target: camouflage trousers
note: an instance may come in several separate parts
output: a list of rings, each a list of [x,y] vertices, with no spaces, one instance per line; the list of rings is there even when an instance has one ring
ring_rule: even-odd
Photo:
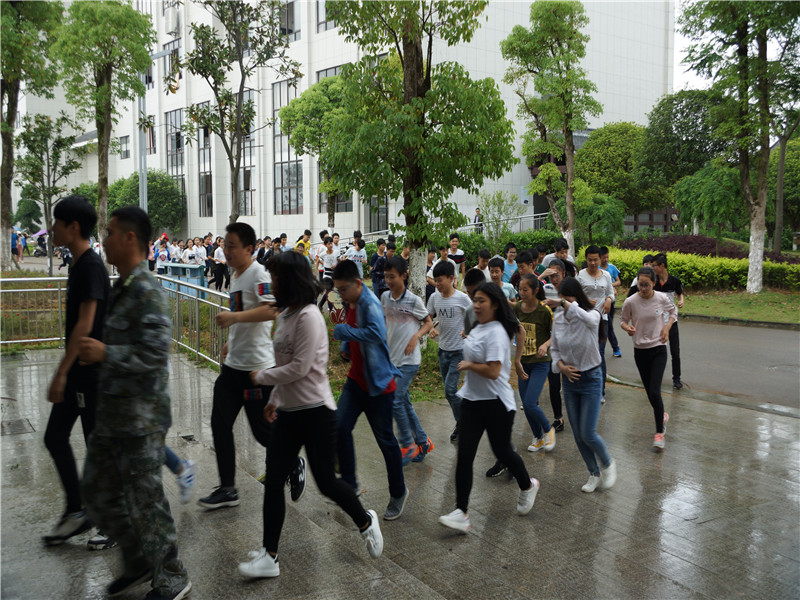
[[[82,491],[88,513],[95,526],[118,543],[122,551],[125,575],[132,576],[152,567],[154,573],[152,585],[161,594],[169,596],[178,592],[188,583],[187,573],[178,556],[176,531],[162,484],[162,469],[165,457],[164,433],[157,433],[135,437],[117,437],[103,436],[93,433],[89,440],[82,484]]]

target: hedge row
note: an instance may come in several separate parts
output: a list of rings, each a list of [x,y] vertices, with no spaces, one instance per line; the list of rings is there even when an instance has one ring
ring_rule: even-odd
[[[749,261],[745,259],[721,258],[701,256],[671,251],[668,255],[668,271],[679,278],[685,286],[696,289],[730,289],[734,290],[746,288]],[[775,263],[765,259],[763,266],[763,281],[765,286],[794,290],[800,290],[800,264]],[[620,277],[626,285],[635,277],[642,264],[643,257],[654,252],[643,250],[625,250],[610,248],[609,259],[620,271]],[[580,252],[579,264],[583,259],[583,251]]]

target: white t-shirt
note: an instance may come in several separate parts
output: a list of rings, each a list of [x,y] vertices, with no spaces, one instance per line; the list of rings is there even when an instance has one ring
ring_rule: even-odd
[[[363,261],[367,259],[367,254],[365,249],[357,250],[352,246],[347,249],[345,255],[345,259],[349,259],[356,263],[358,270],[359,274],[359,278],[363,279]]]
[[[463,348],[464,360],[484,364],[497,361],[501,362],[501,371],[499,377],[494,380],[480,376],[471,370],[467,370],[463,385],[456,394],[464,400],[472,401],[500,399],[507,411],[516,411],[516,405],[514,393],[509,383],[511,362],[510,357],[511,349],[509,336],[501,324],[497,321],[491,321],[487,323],[475,325],[464,342]]]
[[[602,310],[602,306],[608,296],[615,296],[614,292],[611,277],[609,273],[603,270],[599,270],[600,277],[595,278],[588,274],[588,269],[581,269],[576,278],[580,284],[589,300],[594,303],[598,310]],[[601,312],[602,320],[607,320],[608,315]]]
[[[270,332],[272,323],[265,321],[249,323],[236,323],[231,326],[228,341],[228,353],[223,364],[233,369],[245,371],[261,370],[275,365],[273,346]],[[249,267],[232,277],[229,296],[231,310],[237,312],[253,309],[264,303],[275,303],[274,297],[269,289],[271,281],[270,274],[256,262],[252,262]]]
[[[446,261],[452,264],[454,268],[454,287],[458,285],[459,275],[459,266],[451,259],[447,257]],[[431,266],[431,270],[429,276],[433,277],[433,269],[439,262],[443,262],[441,258],[434,260]]]
[[[195,247],[190,248],[192,249],[185,249],[182,254],[181,258],[184,263],[195,265],[202,264],[202,259],[198,263],[197,256],[197,251]]]
[[[324,244],[320,244],[317,248],[315,255],[315,259],[318,260],[318,270],[322,272],[324,267],[323,264],[323,257],[327,252],[327,248]]]
[[[214,259],[219,261],[223,263],[227,263],[223,248],[219,247],[215,250],[214,255]]]
[[[167,263],[169,262],[169,253],[167,248],[160,248],[156,254],[158,267],[161,268],[165,268]]]
[[[490,271],[488,265],[487,267],[481,270],[484,274],[487,282],[491,282],[491,276]]]
[[[321,258],[321,264],[324,268],[324,277],[332,278],[334,269],[338,263],[338,253],[334,252],[330,254],[325,253]]]
[[[507,282],[502,282],[501,289],[504,294],[508,300],[512,301],[516,301],[517,296],[516,291],[513,286],[513,285]]]
[[[450,297],[444,298],[439,291],[434,292],[428,300],[427,309],[431,317],[439,321],[438,329],[440,334],[439,339],[439,348],[446,351],[462,350],[464,341],[460,334],[463,329],[463,321],[465,312],[472,309],[472,303],[468,295],[456,289]]]
[[[206,251],[205,247],[201,245],[200,246],[194,245],[195,257],[195,263],[199,265],[205,264],[206,255]]]
[[[391,290],[381,295],[381,302],[386,320],[386,338],[391,359],[395,366],[416,365],[421,364],[421,354],[419,344],[415,347],[413,354],[406,355],[404,351],[410,339],[420,329],[420,323],[429,315],[421,298],[406,289],[398,299],[393,299]]]

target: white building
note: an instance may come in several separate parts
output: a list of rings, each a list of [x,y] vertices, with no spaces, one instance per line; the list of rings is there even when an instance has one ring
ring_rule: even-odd
[[[590,78],[597,86],[604,113],[590,124],[591,129],[614,121],[631,121],[646,125],[646,114],[663,94],[672,92],[674,4],[667,0],[637,2],[586,2],[589,42],[584,64]],[[155,60],[146,93],[146,109],[156,125],[145,138],[147,168],[159,168],[182,180],[187,198],[187,227],[181,234],[221,233],[227,223],[230,211],[229,170],[222,145],[214,135],[200,136],[189,146],[179,130],[187,105],[214,101],[207,83],[184,72],[176,94],[165,94],[163,81],[169,57]],[[268,127],[254,133],[252,159],[243,170],[240,220],[250,223],[259,235],[287,233],[292,242],[306,228],[316,232],[327,227],[326,198],[319,195],[317,159],[307,156],[296,158],[280,132]],[[249,83],[258,116],[272,117],[280,107],[325,76],[336,73],[337,68],[362,56],[356,45],[345,43],[334,23],[325,19],[324,0],[295,0],[287,3],[291,57],[300,62],[304,76],[295,89],[276,79],[270,70],[262,69]],[[480,19],[480,26],[470,43],[448,48],[442,41],[434,47],[434,61],[458,61],[476,79],[491,77],[497,82],[509,116],[516,121],[516,95],[501,81],[507,67],[498,46],[515,25],[529,26],[530,2],[492,1]],[[153,52],[174,49],[182,53],[191,49],[190,22],[211,22],[211,14],[190,0],[174,7],[172,1],[140,0],[133,3],[138,10],[151,15],[159,38]],[[120,154],[110,157],[109,182],[137,171],[139,147],[136,101],[123,108],[113,135],[120,140]],[[382,230],[398,219],[399,202],[390,200],[385,211],[373,212],[355,198],[338,206],[335,229],[347,238],[355,228],[366,232]],[[532,176],[523,160],[497,181],[487,182],[484,188],[488,193],[500,189],[523,196]],[[72,178],[70,185],[97,180],[96,156],[91,155],[83,171]],[[467,215],[473,215],[478,197],[457,190],[453,198]],[[41,101],[30,99],[21,103],[21,111],[43,110]],[[517,120],[516,156],[521,157],[521,135],[525,126]]]

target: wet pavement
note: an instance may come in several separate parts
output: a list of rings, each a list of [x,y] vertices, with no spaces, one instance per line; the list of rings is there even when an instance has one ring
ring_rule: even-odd
[[[551,454],[525,452],[531,436],[521,410],[517,414],[513,438],[531,474],[542,481],[533,511],[524,518],[515,513],[517,486],[504,477],[486,479],[482,473],[495,462],[485,437],[478,451],[470,509],[472,531],[464,537],[439,526],[436,518],[454,509],[455,445],[447,441],[453,423],[447,403],[415,403],[422,424],[437,447],[429,457],[404,469],[410,496],[402,518],[381,524],[386,544],[382,558],[370,559],[357,532],[343,511],[324,503],[312,479],[302,500],[288,507],[280,550],[281,576],[272,580],[249,580],[240,576],[235,565],[260,546],[262,486],[255,479],[263,470],[264,450],[254,441],[243,416],[236,423],[238,507],[206,512],[194,503],[180,505],[174,477],[165,469],[164,480],[178,532],[180,551],[194,585],[191,599],[248,598],[372,599],[499,598],[800,598],[800,410],[795,406],[768,410],[724,396],[687,389],[664,395],[670,419],[663,453],[652,451],[653,416],[642,389],[611,384],[598,427],[618,465],[619,478],[613,490],[584,494],[579,489],[588,477],[567,425]],[[2,361],[2,597],[33,599],[105,598],[104,588],[120,568],[119,549],[88,553],[85,533],[59,547],[47,548],[40,542],[63,510],[63,492],[42,439],[50,408],[45,399],[47,384],[61,354],[57,351],[38,351]],[[167,443],[199,466],[195,500],[218,484],[209,423],[214,373],[173,354],[171,386],[174,422]],[[359,481],[366,490],[363,504],[381,514],[389,498],[384,463],[364,418],[355,429]],[[79,460],[86,456],[79,424],[73,429],[73,447]],[[121,598],[141,598],[148,592],[143,585]],[[546,389],[542,396],[545,413],[551,415]]]

